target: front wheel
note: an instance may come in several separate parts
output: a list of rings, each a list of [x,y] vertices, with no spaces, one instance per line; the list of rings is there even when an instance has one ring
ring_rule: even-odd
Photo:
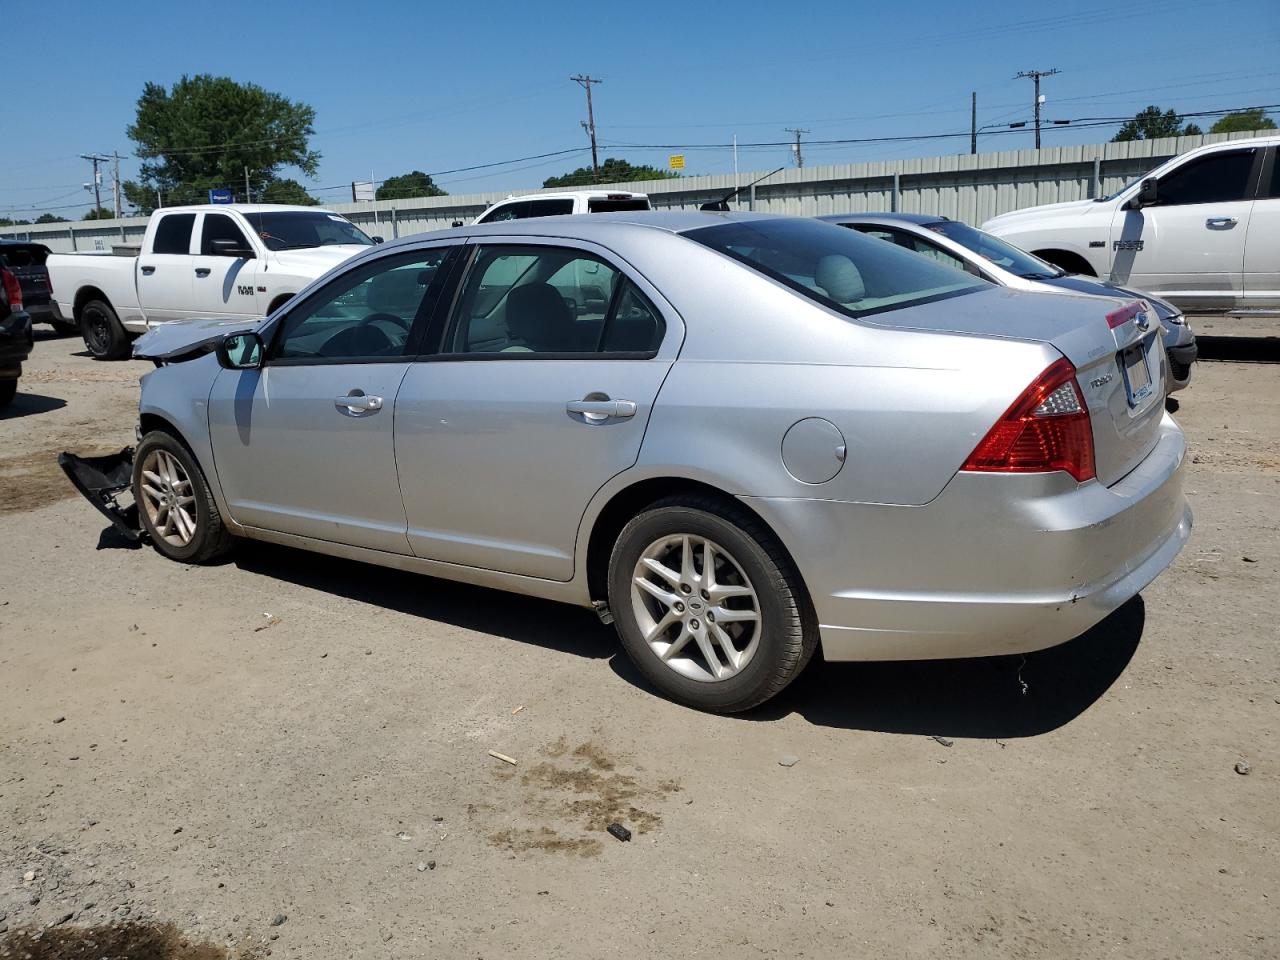
[[[158,551],[169,559],[189,563],[208,563],[225,556],[234,546],[234,536],[226,529],[205,477],[191,452],[175,436],[163,431],[152,431],[145,435],[134,452],[133,491],[143,528]]]
[[[81,308],[80,319],[80,327],[88,352],[97,360],[115,360],[128,358],[131,353],[131,338],[120,322],[113,308],[106,301],[90,300]]]
[[[640,671],[669,698],[698,709],[726,713],[750,709],[777,694],[801,672],[817,645],[817,629],[801,579],[775,537],[757,518],[738,507],[710,496],[673,497],[653,504],[624,527],[611,553],[608,598],[624,649]]]

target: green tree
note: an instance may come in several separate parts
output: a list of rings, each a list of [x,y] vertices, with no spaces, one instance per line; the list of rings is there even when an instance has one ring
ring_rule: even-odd
[[[37,218],[34,222],[38,224],[56,223],[63,222],[69,222],[67,218],[50,213],[44,213]]]
[[[1158,106],[1151,105],[1136,114],[1133,120],[1126,121],[1111,141],[1119,142],[1199,134],[1201,129],[1193,124],[1182,128],[1182,118],[1172,109],[1162,112]]]
[[[157,207],[157,191],[162,192],[165,205],[206,202],[208,189],[226,187],[242,190],[248,169],[249,187],[256,198],[276,179],[279,168],[291,166],[313,176],[321,156],[307,145],[314,132],[315,109],[250,83],[242,84],[228,78],[204,74],[183,77],[170,89],[148,82],[137,102],[136,120],[126,131],[143,159],[139,179],[123,184],[127,200],[145,214]]]
[[[24,225],[30,224],[30,221],[18,219],[12,219],[5,217],[0,217],[0,227],[4,227]]]
[[[295,180],[291,179],[275,179],[268,183],[262,191],[260,196],[255,196],[255,201],[266,203],[311,206],[320,203],[316,199],[308,194],[304,186]]]
[[[1277,129],[1277,123],[1267,116],[1262,108],[1230,113],[1219,119],[1210,129],[1210,133],[1227,133]]]
[[[624,160],[613,158],[606,158],[600,167],[599,183],[616,183],[636,181],[672,179],[679,178],[679,174],[646,165],[633,165]],[[588,166],[579,168],[565,175],[545,179],[543,187],[560,187],[589,186],[596,182],[593,178],[592,168]]]
[[[99,207],[84,214],[82,220],[88,221],[93,220],[103,220],[114,219],[115,215],[114,211],[104,207]]]
[[[405,174],[388,178],[377,188],[375,196],[377,200],[386,200],[417,197],[447,196],[446,192],[435,184],[431,176],[417,170]]]

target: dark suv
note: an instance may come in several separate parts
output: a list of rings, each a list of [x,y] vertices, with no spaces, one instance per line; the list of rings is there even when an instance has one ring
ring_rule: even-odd
[[[6,267],[16,278],[20,284],[25,308],[33,323],[48,322],[61,333],[75,333],[77,329],[75,322],[63,320],[57,312],[52,299],[52,286],[46,262],[51,249],[41,243],[0,239],[0,266]]]
[[[16,395],[17,382],[22,372],[22,364],[29,356],[33,345],[32,324],[30,316],[24,308],[23,294],[17,276],[6,267],[0,265],[0,408],[7,406]]]

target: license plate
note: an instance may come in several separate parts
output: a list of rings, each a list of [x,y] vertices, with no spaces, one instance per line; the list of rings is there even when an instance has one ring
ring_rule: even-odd
[[[1125,381],[1129,405],[1135,407],[1151,394],[1152,388],[1152,381],[1143,345],[1139,343],[1126,348],[1121,355],[1121,366]]]

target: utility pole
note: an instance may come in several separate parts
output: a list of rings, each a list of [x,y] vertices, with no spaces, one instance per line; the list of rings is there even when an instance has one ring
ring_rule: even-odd
[[[121,180],[120,179],[120,157],[117,151],[113,151],[113,160],[114,162],[113,175],[114,214],[116,219],[120,219],[122,215]]]
[[[246,165],[244,168],[245,182],[245,202],[250,203],[252,202],[251,198],[249,176],[249,169]]]
[[[1060,70],[1055,68],[1043,71],[1039,70],[1021,71],[1015,75],[1014,79],[1027,78],[1033,79],[1034,85],[1035,147],[1040,150],[1041,144],[1041,111],[1043,99],[1040,94],[1040,84],[1041,78],[1058,74]]]
[[[785,128],[787,132],[795,134],[795,142],[793,146],[796,162],[798,168],[803,168],[803,158],[801,148],[801,135],[812,131],[807,129],[795,128]]]
[[[972,91],[971,96],[971,154],[977,154],[977,135],[976,112],[976,91]]]
[[[95,199],[95,208],[94,215],[96,219],[101,206],[100,189],[101,185],[99,171],[99,164],[107,162],[112,158],[95,154],[93,155],[79,155],[83,159],[91,161],[93,168],[93,184]]]
[[[575,75],[569,79],[580,84],[586,92],[588,119],[584,126],[589,135],[591,143],[593,176],[593,182],[599,182],[599,168],[597,147],[596,130],[594,122],[591,85],[603,82],[601,79],[592,77],[588,75]]]

